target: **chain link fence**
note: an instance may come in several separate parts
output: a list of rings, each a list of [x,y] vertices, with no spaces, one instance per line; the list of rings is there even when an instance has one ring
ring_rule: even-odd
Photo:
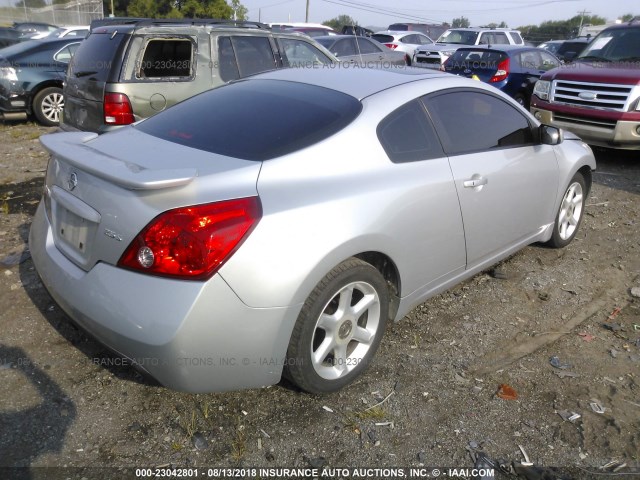
[[[67,25],[89,25],[92,20],[103,18],[103,4],[102,0],[77,0],[64,3],[57,3],[38,8],[33,8],[26,6],[26,2],[16,2],[16,6],[10,7],[4,6],[0,6],[0,25],[10,25],[14,22],[42,22],[60,26]],[[0,5],[7,5],[3,1]]]

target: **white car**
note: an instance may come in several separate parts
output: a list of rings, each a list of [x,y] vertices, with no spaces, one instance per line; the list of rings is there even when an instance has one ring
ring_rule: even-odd
[[[91,28],[87,25],[82,26],[65,26],[57,28],[50,32],[44,32],[34,36],[32,39],[55,38],[74,37],[83,38],[87,36]]]
[[[406,57],[407,65],[411,65],[415,50],[418,46],[426,44],[434,43],[432,39],[426,35],[415,31],[396,31],[389,30],[377,32],[371,36],[371,38],[391,49],[400,52],[404,52]]]
[[[499,28],[493,29],[480,27],[478,28],[455,28],[445,31],[438,39],[435,43],[426,44],[416,48],[414,56],[412,59],[412,65],[426,68],[439,69],[456,50],[462,46],[487,45],[501,46],[502,45],[524,45],[524,41],[519,31],[505,28]]]

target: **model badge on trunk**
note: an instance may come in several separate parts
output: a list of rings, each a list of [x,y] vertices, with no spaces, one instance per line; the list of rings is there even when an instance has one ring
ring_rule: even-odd
[[[73,191],[76,187],[78,183],[77,173],[73,172],[69,176],[68,180],[67,185],[69,191]]]

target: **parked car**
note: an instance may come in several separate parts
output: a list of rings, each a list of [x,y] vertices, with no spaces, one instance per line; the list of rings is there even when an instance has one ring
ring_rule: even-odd
[[[341,61],[357,64],[364,66],[384,66],[385,64],[396,65],[407,65],[404,53],[394,51],[383,46],[379,43],[366,37],[351,35],[332,36],[323,36],[314,38],[317,42],[327,49]]]
[[[31,224],[29,244],[35,267],[53,298],[79,326],[170,388],[196,393],[272,385],[284,374],[304,390],[317,393],[334,392],[356,379],[369,366],[389,321],[402,319],[413,307],[536,241],[563,248],[577,235],[596,162],[590,149],[574,135],[540,124],[508,96],[486,84],[446,74],[408,69],[321,68],[283,69],[247,78],[206,92],[136,124],[107,134],[61,133],[40,137],[50,154],[43,199]]]
[[[291,67],[310,67],[338,62],[336,58],[306,35],[269,29],[261,23],[205,20],[133,20],[125,24],[112,23],[94,28],[78,50],[67,73],[64,91],[66,101],[61,128],[66,131],[81,130],[102,133],[153,115],[191,96],[234,80],[272,69]]]
[[[421,67],[439,69],[442,64],[461,46],[486,45],[498,46],[505,45],[525,45],[519,31],[501,28],[493,29],[481,27],[482,28],[453,28],[446,31],[441,35],[435,43],[420,46],[416,50],[412,65]]]
[[[547,71],[560,65],[560,60],[551,54],[538,48],[506,45],[502,46],[484,46],[480,45],[475,47],[466,47],[460,48],[444,63],[443,70],[449,73],[465,76],[470,78],[475,76],[481,81],[489,83],[512,97],[525,108],[529,108],[530,101],[536,81]]]
[[[394,31],[405,31],[418,32],[428,36],[431,38],[437,38],[448,29],[449,25],[445,23],[443,24],[433,24],[411,23],[395,23],[388,26],[387,30]]]
[[[51,38],[63,38],[69,36],[74,37],[85,38],[88,34],[91,28],[87,25],[83,26],[66,26],[57,28],[53,31],[41,33],[33,36],[32,39]]]
[[[538,47],[546,50],[554,54],[563,62],[570,62],[576,58],[586,47],[592,38],[583,37],[567,40],[550,41],[539,45]]]
[[[374,32],[367,28],[356,25],[344,25],[341,31],[341,35],[353,35],[366,37],[370,37]]]
[[[330,27],[322,24],[312,23],[293,22],[289,23],[270,23],[269,25],[275,30],[283,30],[291,32],[296,32],[303,33],[311,37],[314,37],[326,35],[338,35],[338,33]]]
[[[82,41],[77,38],[67,37],[62,39],[42,40],[28,40],[0,50],[0,113],[6,118],[24,118],[32,113],[40,124],[50,126],[58,125],[64,104],[62,84],[67,67],[75,51]]]
[[[58,28],[54,25],[46,23],[40,22],[14,22],[13,28],[18,31],[23,38],[30,38],[41,33],[48,33]]]
[[[286,31],[306,34],[308,36],[314,38],[319,36],[334,35],[340,35],[332,29],[327,28],[307,27],[293,27],[291,28],[285,29]]]
[[[413,56],[417,47],[424,44],[433,43],[432,39],[424,34],[411,31],[380,31],[372,35],[371,38],[376,41],[391,49],[405,54],[405,60],[407,65],[411,65]]]
[[[542,121],[573,131],[590,144],[605,147],[634,150],[640,150],[640,20],[633,20],[627,23],[609,27],[596,36],[571,65],[551,70],[543,75],[535,86],[531,104],[531,112]]]

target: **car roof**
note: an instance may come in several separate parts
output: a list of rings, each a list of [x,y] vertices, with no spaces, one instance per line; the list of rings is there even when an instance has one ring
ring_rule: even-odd
[[[640,21],[637,17],[626,23],[612,25],[603,30],[604,31],[623,29],[639,29],[640,27]]]
[[[383,69],[373,68],[343,68],[339,64],[320,68],[298,68],[282,69],[264,73],[251,77],[252,80],[267,79],[272,79],[304,83],[330,89],[344,93],[360,100],[371,95],[396,86],[426,79],[449,77],[448,74],[434,70],[407,67]]]

